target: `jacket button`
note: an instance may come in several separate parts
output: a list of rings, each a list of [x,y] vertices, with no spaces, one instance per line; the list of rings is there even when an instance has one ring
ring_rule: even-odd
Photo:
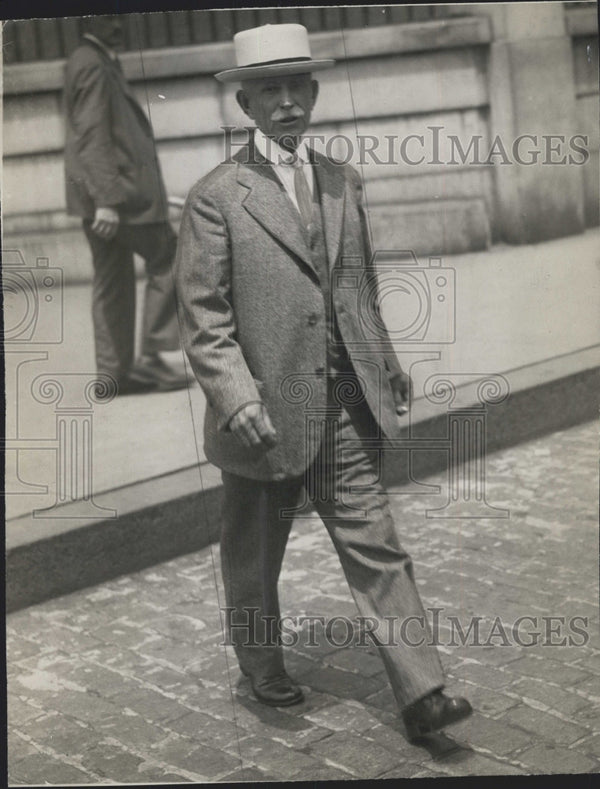
[[[318,322],[318,316],[314,313],[308,316],[308,325],[313,326]]]

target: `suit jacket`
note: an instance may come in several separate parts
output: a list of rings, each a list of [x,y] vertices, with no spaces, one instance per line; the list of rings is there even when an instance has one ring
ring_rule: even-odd
[[[167,217],[167,201],[151,127],[147,117],[133,95],[118,63],[113,61],[106,52],[92,41],[85,39],[68,60],[65,71],[64,104],[66,124],[65,157],[66,199],[68,213],[92,219],[97,206],[110,206],[119,210],[121,221],[129,223],[163,222]]]
[[[175,268],[183,343],[195,374],[206,395],[205,442],[206,458],[223,469],[245,477],[267,480],[301,475],[319,450],[319,438],[312,438],[306,422],[327,403],[325,303],[299,215],[270,165],[250,145],[212,171],[191,189],[183,212]],[[361,184],[358,174],[348,165],[340,165],[315,153],[314,172],[318,183],[332,283],[332,298],[341,334],[359,378],[362,391],[381,428],[382,437],[398,437],[400,429],[389,378],[400,369],[386,330],[374,338],[361,319],[359,303],[366,284],[373,282],[370,247],[361,202]],[[245,403],[263,400],[279,437],[277,446],[267,451],[244,448],[227,427],[228,421]]]

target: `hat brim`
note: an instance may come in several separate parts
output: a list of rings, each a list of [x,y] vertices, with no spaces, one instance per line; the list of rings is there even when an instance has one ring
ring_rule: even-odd
[[[276,63],[234,68],[222,71],[215,74],[216,79],[226,83],[261,78],[269,76],[279,76],[303,73],[310,73],[333,67],[336,61],[332,59],[322,59],[320,60],[306,60],[284,63]]]

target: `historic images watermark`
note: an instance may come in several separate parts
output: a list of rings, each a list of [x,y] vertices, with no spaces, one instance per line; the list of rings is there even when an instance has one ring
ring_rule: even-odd
[[[8,432],[3,442],[6,463],[4,496],[48,495],[50,479],[26,479],[22,469],[24,453],[53,452],[55,500],[50,507],[33,509],[33,518],[115,518],[116,510],[98,506],[93,500],[93,413],[95,405],[109,403],[116,394],[116,382],[110,376],[93,373],[77,373],[57,371],[41,372],[31,380],[31,365],[46,367],[49,355],[48,346],[60,345],[64,338],[64,285],[62,268],[51,266],[48,257],[38,257],[34,265],[27,264],[20,250],[3,250],[4,348],[7,392],[12,394],[12,412],[7,415]],[[27,407],[36,403],[54,406],[54,436],[32,435],[31,420],[23,417]],[[60,506],[65,504],[71,505],[67,514]]]
[[[465,619],[446,613],[444,608],[430,607],[426,609],[428,617],[415,615],[404,618],[389,615],[380,620],[370,617],[308,615],[260,616],[256,607],[222,607],[221,612],[225,625],[226,639],[221,645],[231,645],[233,633],[236,645],[248,647],[261,647],[278,644],[288,647],[317,647],[325,643],[336,648],[376,646],[414,648],[426,645],[453,647],[473,646],[478,647],[585,647],[590,639],[588,616],[572,616],[523,614],[512,621],[505,621],[500,617],[471,616]]]
[[[341,133],[326,135],[308,132],[302,137],[307,142],[309,155],[318,150],[336,164],[350,164],[356,167],[373,164],[384,166],[396,165],[417,166],[485,166],[583,165],[588,162],[590,155],[588,135],[542,134],[524,133],[508,140],[497,134],[490,141],[482,135],[472,135],[465,139],[441,126],[425,126],[423,133],[375,135],[358,133],[354,136]],[[252,128],[222,125],[225,162],[245,148],[248,156],[242,163],[251,164],[249,143],[251,139]],[[274,147],[270,138],[266,138],[267,152],[270,160],[277,162],[280,157],[280,149]],[[318,158],[314,157],[311,164],[319,164]]]

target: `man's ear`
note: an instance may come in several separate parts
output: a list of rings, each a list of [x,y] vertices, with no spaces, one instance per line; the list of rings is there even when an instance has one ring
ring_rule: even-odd
[[[312,80],[311,82],[312,94],[312,106],[314,107],[315,104],[318,96],[319,90],[319,84],[317,80]]]
[[[253,119],[250,109],[248,97],[246,93],[243,89],[239,89],[236,94],[236,99],[240,107],[245,114],[252,119]]]

